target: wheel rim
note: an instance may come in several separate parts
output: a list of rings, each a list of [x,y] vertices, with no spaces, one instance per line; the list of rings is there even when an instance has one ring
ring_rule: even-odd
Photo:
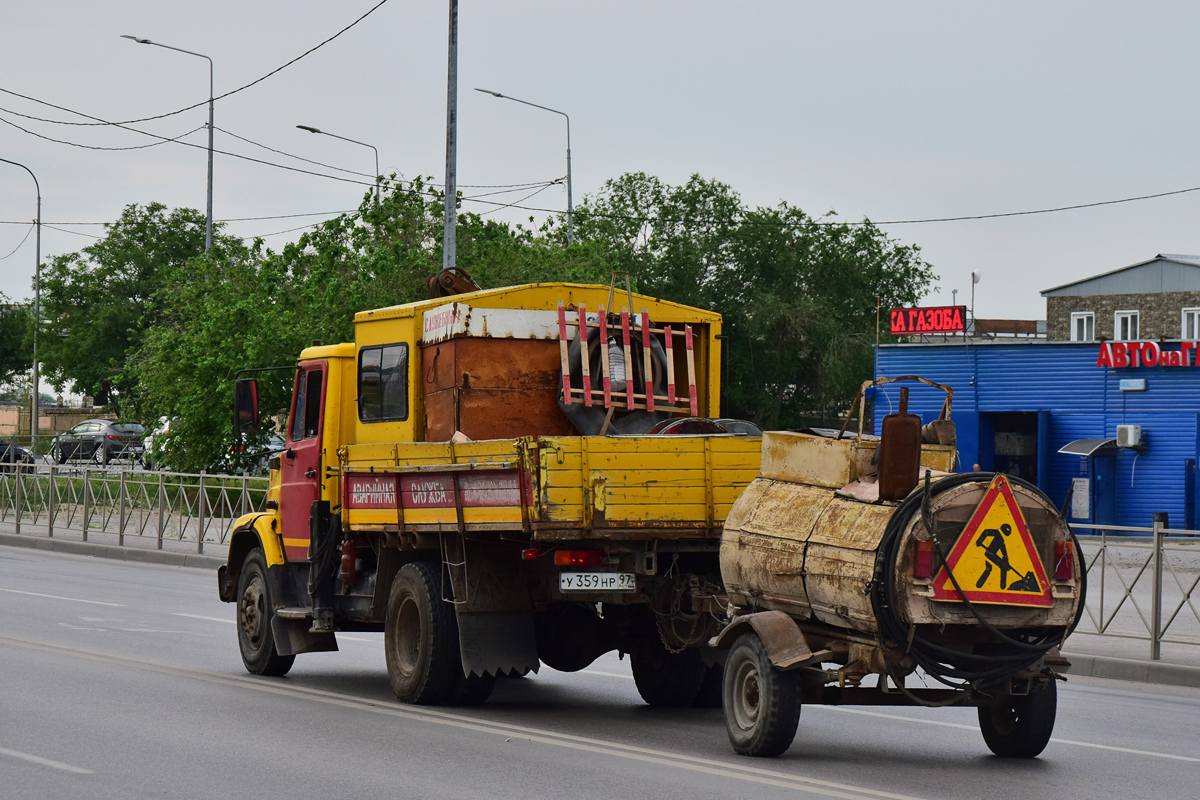
[[[241,597],[239,620],[240,630],[246,642],[255,653],[261,649],[266,627],[266,600],[265,589],[261,576],[253,575],[247,583]]]
[[[1018,715],[1016,710],[1011,703],[1002,703],[994,706],[990,709],[990,719],[993,727],[999,734],[1006,735],[1012,734],[1016,728],[1018,721]]]
[[[396,621],[396,636],[394,652],[397,667],[403,675],[410,676],[416,672],[419,663],[421,630],[420,611],[414,598],[410,596],[404,598],[397,612]]]
[[[758,721],[761,704],[761,688],[759,672],[755,664],[749,660],[738,665],[734,678],[732,702],[735,723],[743,730],[750,730],[754,728]]]

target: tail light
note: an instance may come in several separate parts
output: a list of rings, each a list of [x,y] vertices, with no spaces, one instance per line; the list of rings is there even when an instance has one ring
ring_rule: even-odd
[[[916,540],[916,549],[914,558],[913,573],[914,578],[923,579],[927,579],[932,577],[933,567],[933,544],[931,540],[924,541],[920,540]]]
[[[604,552],[600,550],[559,550],[554,553],[556,566],[584,567],[597,567],[602,565],[604,561]]]
[[[1055,542],[1055,570],[1054,577],[1058,580],[1068,580],[1073,577],[1074,565],[1074,550],[1072,541],[1067,540]]]
[[[119,440],[120,437],[117,436],[112,434],[108,434],[107,437],[110,440]]]
[[[536,560],[540,555],[540,550],[536,548],[530,548],[521,550],[521,559],[524,561],[529,561]]]

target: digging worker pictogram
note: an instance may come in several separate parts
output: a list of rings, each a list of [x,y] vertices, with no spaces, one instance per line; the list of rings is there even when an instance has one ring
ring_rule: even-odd
[[[1009,562],[1005,538],[1011,535],[1012,529],[1009,524],[1003,523],[998,530],[994,528],[984,530],[976,541],[976,546],[985,548],[986,565],[976,584],[976,588],[982,588],[991,574],[994,565],[1000,568],[1000,587],[1002,591],[1008,590],[1007,577],[1009,572],[1019,573]],[[1013,584],[1011,590],[1024,591],[1038,591],[1039,587],[1035,576],[1030,572],[1022,579]]]

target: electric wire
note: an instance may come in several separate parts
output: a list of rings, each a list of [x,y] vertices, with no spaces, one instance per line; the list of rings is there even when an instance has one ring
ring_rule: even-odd
[[[4,256],[0,256],[0,261],[5,260],[13,255],[22,247],[29,236],[36,226],[37,222],[33,223],[28,223],[29,227],[22,239],[14,249]]]
[[[367,173],[338,167],[309,159],[279,150],[241,136],[218,126],[214,126],[214,129],[234,138],[277,154],[325,168],[369,178],[376,177]]]
[[[112,147],[88,145],[57,139],[34,132],[0,116],[0,121],[27,134],[55,143],[67,145],[84,149],[106,151],[125,151],[145,149],[172,142],[181,143],[183,138],[207,127],[202,125],[176,137],[158,137],[160,141],[142,145],[118,147]],[[7,112],[7,109],[0,108],[0,112]]]
[[[265,80],[304,58],[340,36],[361,22],[387,2],[389,0],[381,0],[379,2],[351,23],[324,40],[289,61],[247,84],[212,98],[214,101],[231,96],[247,89]],[[72,122],[46,119],[40,121],[76,126],[126,125],[166,118],[206,105],[209,101],[204,100],[198,103],[167,113],[117,122],[100,121],[87,123]],[[37,102],[42,102],[14,92],[0,88],[0,91]],[[44,103],[63,111],[78,114],[78,112]]]

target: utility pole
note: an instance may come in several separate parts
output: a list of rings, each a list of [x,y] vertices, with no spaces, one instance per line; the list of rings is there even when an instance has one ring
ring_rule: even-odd
[[[446,150],[445,204],[444,223],[443,269],[456,267],[456,138],[457,116],[457,38],[458,0],[449,0],[448,69]]]

